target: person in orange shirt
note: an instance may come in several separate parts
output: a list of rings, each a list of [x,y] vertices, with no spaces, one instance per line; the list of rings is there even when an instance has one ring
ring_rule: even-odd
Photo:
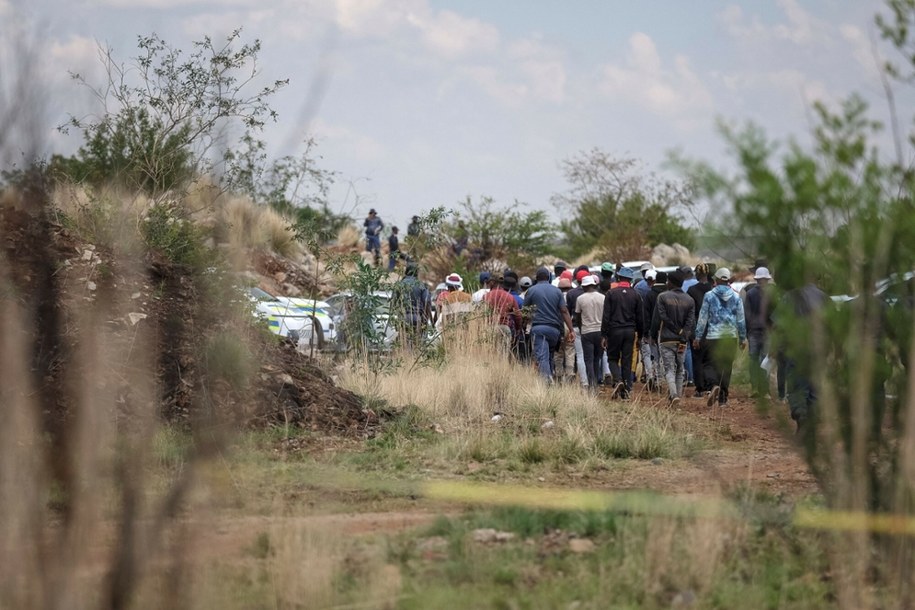
[[[441,293],[437,299],[435,317],[433,323],[438,328],[464,317],[473,311],[472,296],[464,291],[462,277],[456,273],[451,273],[445,280],[447,291]]]

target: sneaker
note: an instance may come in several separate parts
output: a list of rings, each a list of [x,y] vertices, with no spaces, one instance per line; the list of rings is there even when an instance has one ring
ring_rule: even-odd
[[[625,388],[620,392],[619,396],[620,400],[626,401],[630,400],[630,391]]]
[[[712,407],[718,399],[720,392],[720,387],[716,385],[712,389],[708,394],[707,403],[707,407]]]
[[[673,397],[675,398],[670,399],[668,404],[669,408],[674,409],[679,409],[680,407],[680,398],[678,397]]]
[[[718,405],[721,408],[728,408],[730,405],[731,404],[727,401],[723,401],[725,402],[719,402]]]
[[[687,380],[686,384],[686,387],[692,387],[694,386],[694,382],[691,380]]]
[[[694,393],[693,396],[696,398],[704,398],[707,394],[705,391],[697,389]]]

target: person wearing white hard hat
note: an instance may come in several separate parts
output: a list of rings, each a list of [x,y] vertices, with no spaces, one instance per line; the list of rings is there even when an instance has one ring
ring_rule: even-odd
[[[748,370],[752,393],[754,397],[760,397],[768,394],[768,376],[766,370],[761,367],[762,360],[768,353],[769,336],[772,324],[772,308],[774,301],[769,285],[773,278],[767,267],[761,266],[756,268],[754,275],[755,283],[747,288],[744,299],[748,344]]]
[[[743,350],[746,346],[746,325],[743,305],[738,293],[731,288],[732,277],[729,268],[720,268],[714,273],[715,287],[705,294],[697,321],[695,344],[702,339],[706,340],[710,354],[710,365],[704,372],[705,381],[712,386],[706,403],[711,407],[716,403],[721,407],[728,406],[729,389],[734,361],[739,346]]]
[[[583,353],[589,389],[593,392],[597,390],[599,379],[601,372],[603,350],[601,328],[605,296],[597,290],[598,280],[595,275],[585,275],[581,280],[581,286],[583,293],[576,298],[574,317],[580,328]]]

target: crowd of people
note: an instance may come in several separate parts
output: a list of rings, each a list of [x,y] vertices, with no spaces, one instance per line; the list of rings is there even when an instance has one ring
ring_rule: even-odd
[[[506,268],[502,273],[480,272],[478,289],[471,293],[464,290],[464,279],[456,272],[444,278],[444,290],[434,296],[418,277],[418,264],[401,253],[397,226],[388,238],[389,271],[402,259],[406,261],[402,286],[407,295],[405,317],[418,339],[430,325],[439,331],[479,312],[486,313],[512,356],[535,367],[547,383],[577,383],[590,392],[609,386],[612,398],[628,400],[638,377],[650,391],[666,391],[670,405],[676,406],[686,394],[707,400],[708,406],[728,407],[733,369],[738,350],[748,350],[748,374],[752,397],[769,393],[769,371],[776,370],[778,399],[789,402],[792,415],[800,427],[810,412],[816,395],[801,364],[781,350],[770,353],[776,301],[771,290],[772,275],[763,259],[752,266],[753,281],[740,292],[733,289],[730,269],[705,263],[680,267],[667,273],[646,263],[636,269],[604,262],[594,271],[586,265],[571,269],[564,261],[537,269],[533,279]],[[796,315],[808,315],[829,300],[827,296],[812,285],[785,295]],[[380,232],[384,225],[373,209],[365,221],[366,245],[380,263]],[[417,235],[420,230],[419,217],[413,217],[407,235]]]
[[[419,327],[429,322],[439,330],[477,312],[487,314],[515,358],[532,364],[547,383],[576,383],[594,393],[602,386],[609,387],[613,399],[629,399],[640,368],[641,381],[652,391],[666,391],[670,405],[677,405],[687,392],[706,400],[709,406],[727,407],[729,403],[732,374],[738,350],[749,350],[748,375],[754,395],[769,393],[768,369],[778,366],[778,398],[787,398],[786,377],[793,364],[781,354],[769,354],[774,305],[770,287],[772,276],[762,260],[752,269],[754,281],[739,293],[732,286],[731,270],[701,263],[694,267],[682,266],[666,274],[648,264],[636,269],[605,263],[594,273],[585,265],[572,270],[560,260],[552,270],[542,266],[531,279],[508,269],[501,273],[481,272],[478,278],[480,287],[472,293],[464,290],[464,279],[456,272],[445,277],[446,290],[433,297],[425,286],[409,308],[408,318]],[[816,308],[826,297],[808,286],[804,301]],[[409,264],[403,282],[413,287],[423,284],[416,279],[418,265]],[[813,400],[802,381],[794,383],[797,400]],[[802,420],[808,404],[792,404],[792,414]]]

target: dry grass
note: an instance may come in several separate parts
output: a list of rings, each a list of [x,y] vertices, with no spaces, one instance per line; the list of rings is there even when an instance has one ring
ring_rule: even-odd
[[[601,460],[624,458],[685,457],[702,447],[693,419],[666,410],[652,408],[640,401],[610,403],[583,390],[577,385],[546,385],[533,367],[519,363],[504,352],[485,321],[479,319],[467,327],[454,329],[443,336],[444,363],[434,366],[411,366],[414,355],[406,352],[400,355],[407,364],[391,374],[374,375],[365,367],[355,366],[342,375],[341,384],[357,393],[381,400],[395,407],[413,405],[420,411],[423,420],[440,429],[448,440],[437,449],[447,458],[459,458],[480,461],[515,455],[523,464],[550,461],[572,464],[590,459]],[[501,415],[500,422],[491,421],[496,413]]]

